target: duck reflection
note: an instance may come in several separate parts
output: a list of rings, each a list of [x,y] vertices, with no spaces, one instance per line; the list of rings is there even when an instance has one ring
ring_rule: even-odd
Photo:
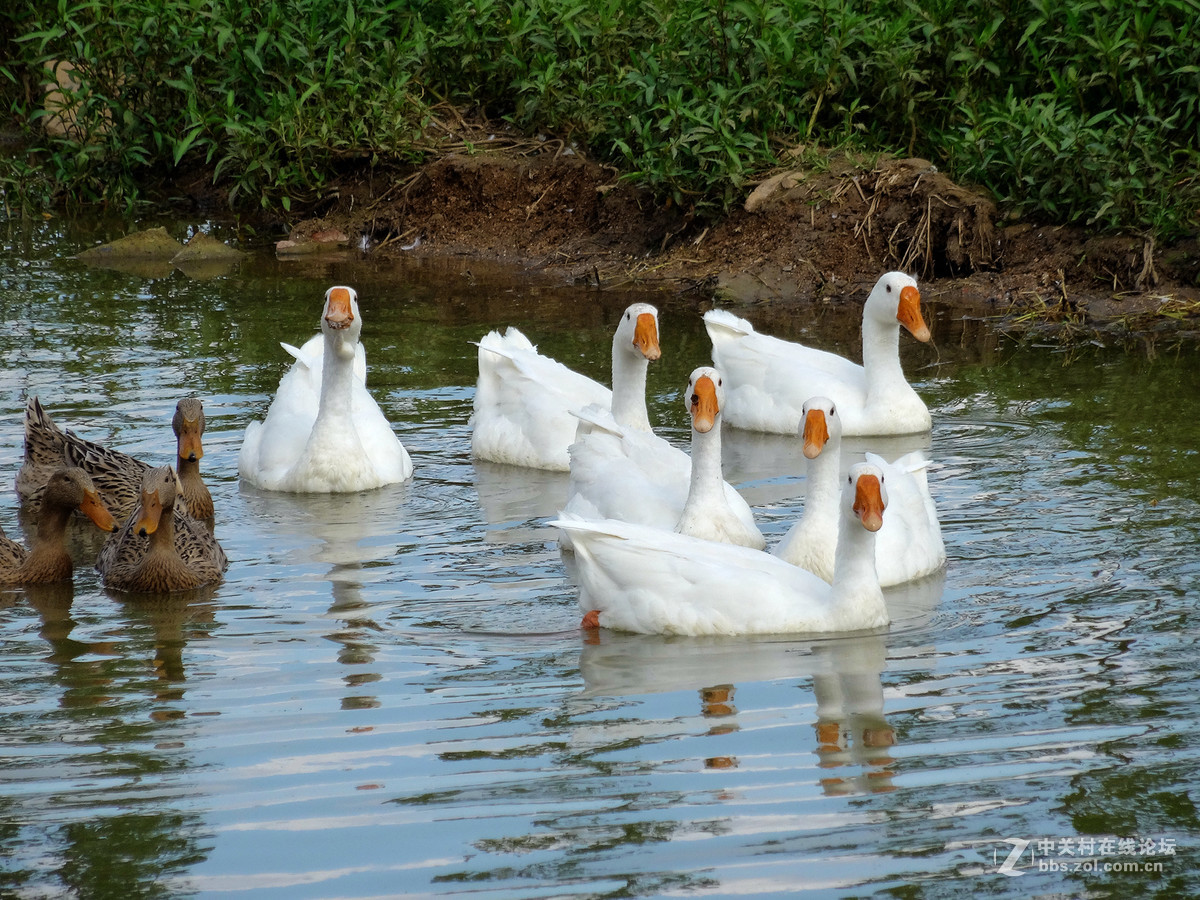
[[[161,701],[179,701],[185,696],[182,685],[186,680],[184,653],[188,640],[206,635],[216,621],[215,586],[209,585],[194,590],[163,595],[143,595],[109,591],[109,595],[114,601],[122,604],[133,626],[148,625],[153,633],[152,664],[157,681],[156,698]]]
[[[814,750],[821,773],[818,780],[827,794],[891,791],[895,765],[890,749],[895,743],[895,733],[885,717],[881,677],[886,665],[886,648],[883,634],[866,634],[816,640],[792,639],[786,636],[751,636],[735,638],[676,638],[601,631],[582,645],[580,665],[585,687],[582,696],[599,697],[696,690],[701,715],[708,724],[708,736],[735,736],[740,728],[735,700],[737,686],[766,681],[810,679],[816,702]],[[735,768],[740,764],[736,753],[705,757],[705,768]]]

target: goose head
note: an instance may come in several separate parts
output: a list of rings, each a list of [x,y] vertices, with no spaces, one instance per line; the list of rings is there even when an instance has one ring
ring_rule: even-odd
[[[353,356],[355,346],[361,333],[362,323],[355,290],[347,286],[335,286],[327,289],[321,320],[321,329],[327,340],[334,339],[337,343],[339,352],[345,355]]]
[[[877,467],[868,463],[860,463],[851,467],[848,477],[845,493],[847,513],[860,523],[867,531],[877,532],[883,523],[883,515],[888,499],[882,471]]]
[[[839,441],[842,434],[842,424],[833,401],[825,397],[812,397],[802,405],[802,417],[799,430],[803,443],[803,454],[810,460],[818,457],[830,441]]]
[[[725,395],[722,378],[715,368],[704,366],[695,369],[690,376],[688,388],[685,397],[685,406],[688,410],[694,431],[703,434],[709,432],[716,424],[724,403]]]
[[[659,340],[658,317],[656,308],[646,303],[635,303],[628,307],[624,313],[614,336],[614,349],[620,348],[627,352],[639,355],[649,361],[658,360],[661,355]]]
[[[158,529],[164,515],[172,515],[174,505],[178,490],[178,479],[172,467],[164,466],[148,470],[143,477],[141,485],[141,515],[135,524],[134,529],[137,534],[144,537],[154,533]]]
[[[178,402],[172,422],[172,427],[177,438],[178,458],[184,460],[197,461],[203,457],[202,436],[205,429],[205,420],[202,403],[198,398],[184,398]]]
[[[870,318],[882,324],[897,322],[907,330],[919,341],[926,342],[930,340],[931,333],[923,318],[920,307],[921,297],[916,281],[904,273],[896,271],[884,274],[877,282],[869,295],[864,308],[864,318]]]
[[[69,510],[77,508],[92,520],[95,525],[104,531],[115,532],[118,526],[101,499],[90,477],[83,469],[76,467],[65,467],[54,472],[48,481],[43,497],[43,508],[54,506]]]

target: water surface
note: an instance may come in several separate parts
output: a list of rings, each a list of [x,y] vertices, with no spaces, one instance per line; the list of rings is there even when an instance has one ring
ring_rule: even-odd
[[[945,575],[888,596],[895,623],[886,633],[826,638],[695,639],[579,633],[577,592],[545,522],[565,499],[566,477],[472,462],[468,426],[476,367],[474,341],[492,327],[517,324],[548,354],[606,381],[613,322],[637,294],[496,278],[470,261],[403,265],[351,259],[282,263],[265,254],[222,274],[88,269],[68,257],[106,233],[54,223],[7,224],[0,256],[0,412],[1,523],[11,537],[29,537],[10,483],[21,462],[23,404],[36,393],[61,425],[157,464],[171,461],[170,415],[179,396],[202,396],[208,420],[203,468],[217,504],[217,534],[231,560],[225,583],[187,597],[135,602],[101,587],[87,557],[95,536],[80,532],[74,588],[0,592],[0,894],[17,897],[733,896],[1184,896],[1197,893],[1197,649],[1191,615],[1199,592],[1200,360],[1192,347],[1155,354],[1017,346],[927,300],[937,346],[903,341],[906,368],[935,413],[933,435],[887,442],[886,454],[926,445],[950,561]],[[339,282],[359,289],[371,389],[415,460],[413,482],[351,497],[286,496],[239,486],[235,462],[245,424],[262,416],[290,359],[279,346],[314,334],[325,288]],[[790,439],[726,431],[726,474],[748,497],[770,542],[780,537],[803,507],[804,473]],[[681,391],[710,348],[690,300],[654,294],[662,314],[663,358],[650,369],[651,418],[668,439],[687,445]],[[762,312],[775,333],[854,353],[858,330],[836,314]]]

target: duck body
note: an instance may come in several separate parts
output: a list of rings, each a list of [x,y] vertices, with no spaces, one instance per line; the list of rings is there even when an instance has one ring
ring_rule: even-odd
[[[66,546],[66,531],[73,511],[77,509],[92,520],[97,527],[110,532],[116,529],[115,521],[104,505],[97,490],[86,472],[76,467],[60,467],[43,486],[41,512],[33,545],[29,551],[0,533],[0,586],[12,586],[50,583],[72,579],[73,563]]]
[[[771,552],[785,561],[808,570],[828,582],[833,581],[839,532],[840,464],[842,428],[838,408],[829,398],[815,397],[804,403],[802,434],[804,454],[808,459],[804,513]],[[913,451],[892,463],[873,453],[866,453],[866,460],[880,470],[889,494],[887,514],[875,537],[876,570],[881,586],[888,587],[917,580],[942,569],[947,561],[935,504],[927,482],[927,459],[921,451]]]
[[[612,355],[612,390],[543,354],[517,328],[490,332],[478,344],[479,371],[471,419],[473,457],[490,461],[533,468],[567,471],[570,466],[568,448],[574,441],[578,423],[572,413],[591,404],[611,412],[619,425],[639,431],[651,431],[645,401],[647,363],[660,357],[657,312],[653,306],[639,302],[626,309],[614,333]]]
[[[117,520],[126,518],[138,503],[141,479],[152,467],[143,461],[59,428],[35,396],[27,402],[25,414],[25,447],[23,464],[17,475],[16,486],[23,504],[36,514],[41,507],[42,494],[49,479],[56,470],[64,466],[80,468],[87,472],[107,509]],[[197,398],[183,398],[178,403],[171,423],[176,436],[177,458],[183,502],[177,506],[176,515],[189,515],[202,520],[213,520],[214,511],[211,495],[200,474],[199,461],[203,455],[202,437],[205,425],[202,401]]]
[[[407,480],[413,473],[411,458],[365,386],[365,359],[358,341],[362,323],[353,289],[339,285],[328,290],[322,316],[321,353],[317,353],[311,341],[293,354],[297,360],[283,377],[264,421],[249,424],[239,454],[239,476],[254,486],[274,491],[329,493],[367,490]],[[320,362],[319,376],[313,367]]]
[[[726,420],[737,428],[793,435],[800,424],[803,403],[812,396],[826,396],[836,403],[841,414],[845,435],[883,435],[917,433],[931,429],[931,418],[926,405],[906,380],[899,359],[899,329],[903,326],[920,341],[928,341],[931,335],[920,313],[920,294],[913,279],[898,271],[882,275],[864,304],[862,334],[863,362],[861,366],[837,355],[756,332],[749,322],[723,310],[710,310],[703,318],[713,346],[713,361],[726,378],[728,397]]]
[[[178,479],[172,467],[165,466],[149,470],[143,478],[140,503],[118,531],[107,540],[98,555],[96,566],[106,587],[130,592],[159,594],[190,590],[221,581],[228,561],[222,548],[208,528],[191,516],[180,519],[173,514],[178,494]]]
[[[565,514],[587,519],[615,519],[688,534],[703,539],[763,549],[765,541],[744,498],[722,478],[721,462],[720,417],[724,394],[719,373],[711,367],[700,367],[692,373],[684,400],[692,421],[692,456],[652,433],[623,428],[601,409],[590,408],[580,412],[577,438],[570,450],[571,466]],[[570,532],[565,532],[563,545],[570,547]]]
[[[565,515],[550,523],[572,534],[586,624],[642,633],[705,635],[849,631],[887,626],[889,618],[874,568],[873,531],[881,520],[886,499],[878,470],[862,463],[851,471],[851,484],[846,491],[837,572],[833,585],[772,555],[743,546],[708,541],[688,535],[615,520],[588,521]]]

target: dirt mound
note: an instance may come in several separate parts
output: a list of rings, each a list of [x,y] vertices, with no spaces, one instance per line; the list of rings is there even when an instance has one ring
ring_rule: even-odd
[[[334,204],[320,216],[300,223],[290,235],[293,247],[318,234],[343,233],[351,245],[379,254],[459,255],[513,264],[564,280],[609,285],[628,283],[701,290],[735,303],[858,299],[883,270],[902,269],[918,276],[927,295],[962,307],[966,314],[995,315],[1011,323],[1143,330],[1158,326],[1165,303],[1173,326],[1195,327],[1200,320],[1200,245],[1195,241],[1164,249],[1141,237],[1098,238],[1072,228],[1001,223],[995,204],[983,193],[955,184],[924,159],[882,159],[872,164],[841,157],[819,172],[796,167],[779,171],[750,190],[745,203],[717,223],[706,225],[690,210],[658,202],[620,178],[616,170],[585,159],[558,142],[536,143],[489,152],[483,139],[474,153],[454,152],[406,173],[351,173],[343,179]]]

